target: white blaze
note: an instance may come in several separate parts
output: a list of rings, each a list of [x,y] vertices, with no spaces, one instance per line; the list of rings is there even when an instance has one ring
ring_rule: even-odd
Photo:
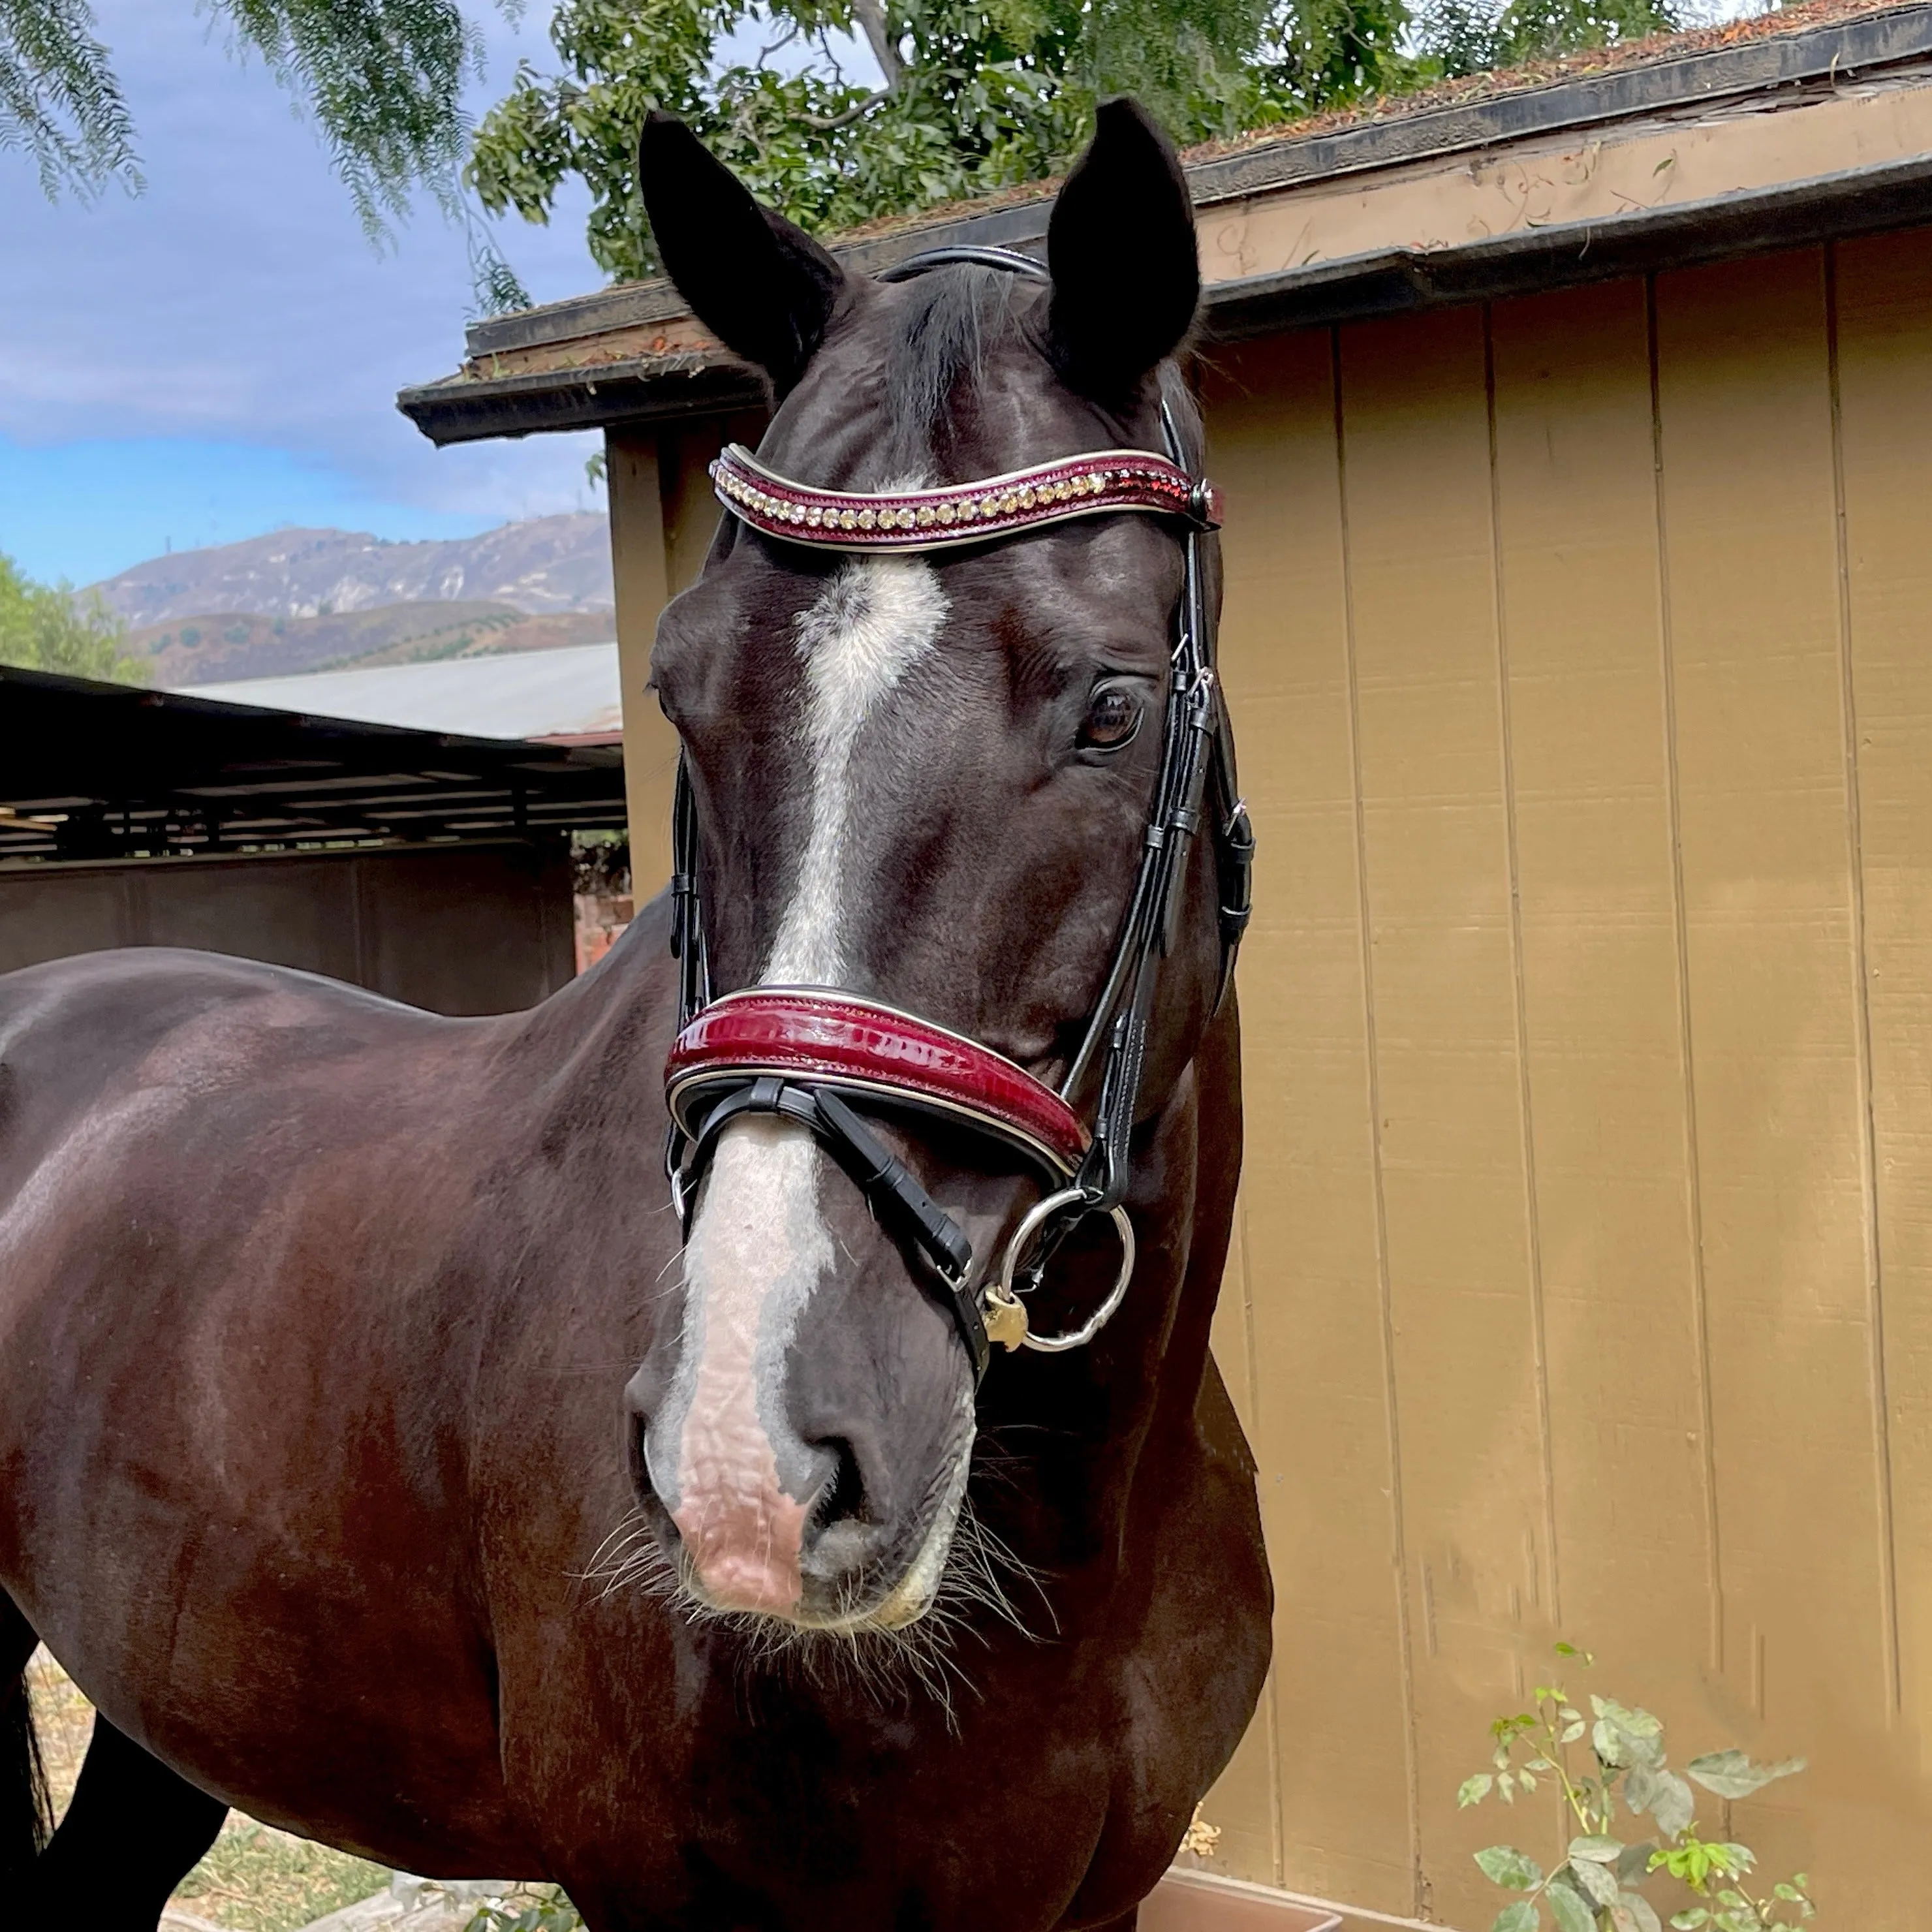
[[[667,1444],[676,1444],[675,1483],[659,1484],[706,1593],[719,1604],[782,1613],[796,1605],[800,1593],[800,1557],[813,1453],[796,1436],[784,1414],[784,1356],[812,1290],[832,1259],[832,1242],[818,1206],[818,1150],[806,1128],[770,1117],[736,1123],[722,1135],[685,1256],[687,1328],[676,1385],[665,1421]],[[807,834],[791,896],[760,976],[762,983],[838,985],[844,977],[853,754],[862,727],[910,668],[934,650],[948,608],[934,572],[920,559],[867,559],[842,567],[796,623],[808,702],[802,737],[812,788]]]

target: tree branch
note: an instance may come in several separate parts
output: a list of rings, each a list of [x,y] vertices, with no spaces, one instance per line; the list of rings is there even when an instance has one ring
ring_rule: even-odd
[[[897,87],[905,70],[895,38],[890,31],[882,0],[854,0],[854,15],[858,20],[886,83],[882,94],[888,94]]]
[[[866,97],[835,116],[825,118],[802,116],[804,125],[815,132],[832,131],[854,123],[874,107],[890,98],[896,89],[890,85]]]

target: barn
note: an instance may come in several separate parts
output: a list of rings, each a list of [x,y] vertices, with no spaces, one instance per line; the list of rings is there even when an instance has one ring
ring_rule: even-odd
[[[104,946],[166,944],[207,949],[325,974],[445,1014],[476,1015],[529,1006],[567,982],[575,971],[571,832],[620,824],[625,811],[620,753],[603,742],[562,744],[386,725],[0,666],[0,972]]]
[[[1348,1924],[1488,1925],[1500,1902],[1470,1856],[1510,1829],[1456,1796],[1564,1639],[1595,1653],[1591,1687],[1664,1716],[1676,1760],[1734,1743],[1809,1769],[1702,1820],[1811,1875],[1825,1924],[1926,1926],[1932,1731],[1932,8],[1835,4],[1470,82],[1191,159],[1208,296],[1198,375],[1228,514],[1223,656],[1261,845],[1257,920],[1242,961],[1249,1161],[1216,1346],[1256,1450],[1279,1603],[1274,1676],[1247,1741],[1204,1808],[1221,1836],[1209,1868],[1269,1899],[1333,1901]],[[640,879],[664,860],[671,740],[643,686],[656,613],[698,570],[716,517],[704,466],[726,440],[756,440],[760,389],[658,284],[641,284],[474,325],[460,371],[404,393],[400,406],[438,442],[600,426],[608,436],[632,822]],[[851,242],[844,258],[866,270],[954,241],[1038,248],[1046,205],[1030,192]]]

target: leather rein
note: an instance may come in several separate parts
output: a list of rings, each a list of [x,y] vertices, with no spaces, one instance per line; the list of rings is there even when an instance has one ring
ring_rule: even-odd
[[[916,554],[955,549],[1077,518],[1126,512],[1161,515],[1179,525],[1185,563],[1171,658],[1162,757],[1133,890],[1108,974],[1074,1059],[1057,1090],[998,1053],[922,1018],[831,988],[760,986],[713,998],[705,946],[695,805],[685,758],[680,756],[674,798],[672,951],[680,962],[678,1031],[666,1066],[666,1175],[687,1238],[698,1189],[722,1133],[734,1121],[764,1114],[790,1120],[811,1131],[854,1180],[951,1312],[980,1378],[994,1342],[1056,1353],[1090,1342],[1121,1304],[1135,1268],[1134,1229],[1122,1203],[1160,964],[1175,945],[1186,851],[1208,816],[1216,856],[1222,967],[1216,1004],[1225,998],[1250,908],[1253,835],[1237,784],[1232,728],[1219,682],[1199,544],[1220,523],[1219,499],[1205,478],[1190,473],[1172,409],[1162,403],[1165,454],[1116,448],[1063,458],[976,482],[904,493],[827,490],[797,483],[766,468],[740,445],[728,446],[710,472],[724,509],[777,542],[872,554]],[[999,1268],[975,1291],[970,1240],[866,1124],[875,1112],[947,1123],[998,1144],[1042,1178],[1045,1191],[1007,1240]],[[1022,1298],[1038,1287],[1053,1251],[1082,1221],[1096,1214],[1111,1219],[1122,1253],[1113,1287],[1085,1322],[1060,1335],[1034,1333]],[[1044,281],[1048,271],[1030,257],[999,249],[953,248],[915,256],[882,278],[896,281],[947,263],[967,262]],[[1098,1067],[1097,1097],[1089,1119],[1076,1112],[1073,1098]]]

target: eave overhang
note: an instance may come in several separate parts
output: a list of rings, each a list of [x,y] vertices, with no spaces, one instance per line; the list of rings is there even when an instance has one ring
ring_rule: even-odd
[[[1204,338],[1221,341],[1531,292],[1932,223],[1932,4],[1918,4],[1413,111],[1190,163],[1202,237]],[[461,372],[401,392],[398,405],[437,443],[713,416],[762,404],[763,379],[706,335],[666,282],[621,286],[472,326]],[[922,249],[965,242],[1040,251],[1051,201],[1042,196],[847,242],[836,251],[854,272],[874,273]]]

